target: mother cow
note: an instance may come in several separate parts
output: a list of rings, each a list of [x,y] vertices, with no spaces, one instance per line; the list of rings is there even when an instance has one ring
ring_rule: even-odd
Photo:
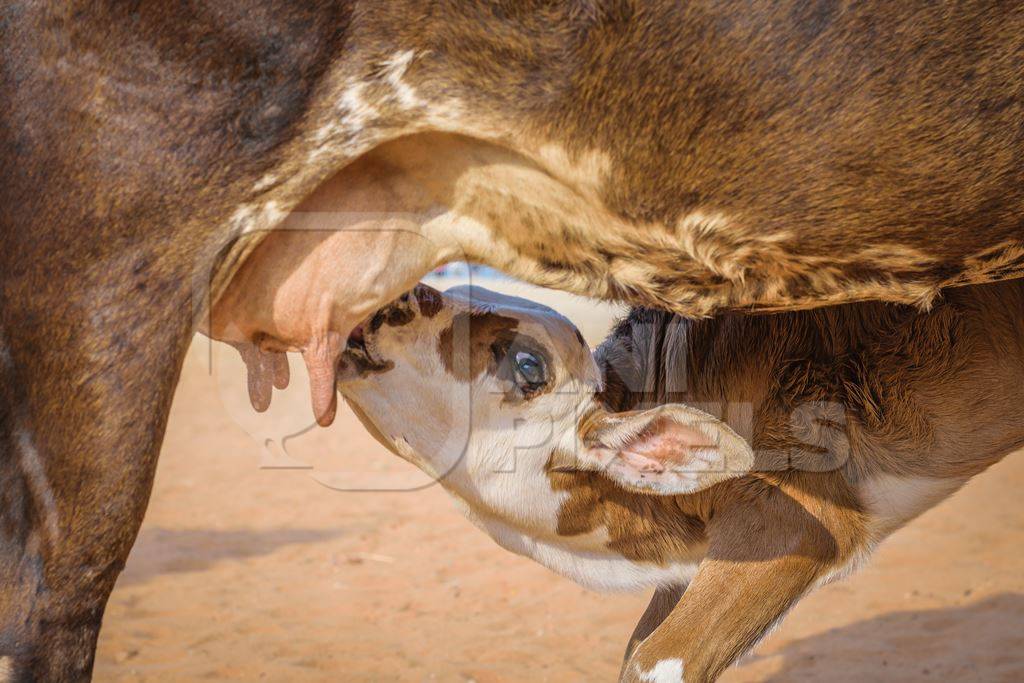
[[[268,349],[303,348],[314,377],[314,408],[323,423],[331,418],[333,355],[355,316],[398,291],[438,261],[459,256],[485,261],[538,283],[701,315],[725,308],[783,309],[870,298],[927,305],[942,287],[1024,274],[1024,10],[1019,3],[664,0],[307,2],[11,1],[0,8],[0,160],[0,514],[0,676],[69,680],[88,677],[104,605],[141,522],[179,366],[213,279],[215,296],[259,240],[252,237],[289,219],[301,227],[388,228],[364,244],[375,258],[349,300],[336,279],[307,277],[303,296],[279,297],[272,312],[228,295],[217,335]],[[255,272],[274,271],[276,254],[298,272],[327,238],[256,249]],[[318,221],[286,216],[302,202],[331,212]],[[423,235],[418,247],[398,245],[396,227]],[[375,279],[373,264],[398,263]],[[257,371],[266,353],[248,353]],[[267,398],[256,372],[255,397]]]

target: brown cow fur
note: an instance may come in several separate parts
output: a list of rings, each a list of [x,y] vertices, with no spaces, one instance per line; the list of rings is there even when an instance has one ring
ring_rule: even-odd
[[[13,0],[0,7],[0,481],[0,666],[17,678],[69,680],[88,678],[104,605],[140,525],[180,363],[211,286],[219,293],[262,235],[352,161],[393,140],[400,158],[444,159],[475,167],[440,207],[468,254],[543,284],[697,314],[728,308],[790,308],[866,298],[927,303],[944,286],[1021,274],[1024,10],[1014,4],[802,1],[741,3],[613,0],[458,2],[337,0],[167,3],[154,0]],[[328,328],[312,356],[318,369],[330,368],[331,334],[344,339],[349,330]],[[321,419],[330,415],[330,399],[319,393]],[[275,341],[307,350],[309,338]]]

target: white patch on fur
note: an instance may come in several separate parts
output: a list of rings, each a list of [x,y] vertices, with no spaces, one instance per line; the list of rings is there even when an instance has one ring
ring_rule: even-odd
[[[354,133],[360,133],[365,127],[367,122],[379,116],[379,109],[362,95],[366,87],[366,82],[354,82],[344,89],[339,99],[339,108],[343,114],[340,124],[342,128]]]
[[[260,192],[274,185],[278,182],[278,176],[269,172],[263,176],[253,187],[253,192]]]
[[[387,102],[406,112],[413,111],[417,114],[415,128],[426,128],[439,131],[456,132],[467,135],[474,134],[484,138],[495,135],[498,131],[478,127],[466,120],[466,108],[462,102],[449,96],[441,100],[433,100],[423,97],[409,82],[406,75],[409,66],[416,55],[414,50],[404,50],[396,53],[385,62],[384,81],[391,87],[392,93]]]
[[[21,469],[27,478],[30,492],[43,509],[45,516],[46,531],[51,542],[55,542],[59,537],[59,530],[58,515],[54,495],[49,483],[40,455],[33,442],[31,435],[26,430],[19,430],[17,436],[18,446],[21,455],[20,459]]]
[[[648,683],[682,683],[684,674],[684,663],[682,659],[676,658],[671,658],[659,661],[654,667],[647,671],[643,671],[637,668],[637,673],[641,681]]]
[[[880,540],[939,502],[961,487],[967,479],[953,479],[881,474],[861,485],[860,496],[871,519],[871,530],[873,539]]]
[[[234,212],[229,222],[232,234],[242,234],[248,232],[253,221],[253,217],[255,213],[254,207],[250,205],[243,205]]]
[[[373,131],[366,126],[368,122],[380,116],[380,110],[363,95],[368,83],[351,78],[343,88],[337,100],[338,118],[330,120],[315,132],[313,138],[314,147],[308,158],[309,164],[318,161],[323,155],[340,150],[344,155],[352,156],[365,150],[372,144],[374,136]]]
[[[271,230],[284,220],[287,214],[279,208],[278,202],[272,200],[259,207],[251,205],[243,205],[234,212],[230,221],[230,227],[233,234],[238,235],[259,231]]]
[[[407,50],[397,53],[385,62],[387,67],[384,73],[386,82],[394,89],[395,97],[402,108],[411,110],[424,107],[428,104],[419,97],[415,90],[403,80],[406,71],[415,54],[414,50]]]
[[[263,230],[275,227],[279,224],[286,218],[287,214],[279,208],[278,202],[272,200],[268,202],[263,206],[258,218],[259,222],[259,229]]]

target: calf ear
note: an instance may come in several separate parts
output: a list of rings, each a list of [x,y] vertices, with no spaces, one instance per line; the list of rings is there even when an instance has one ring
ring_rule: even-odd
[[[706,489],[722,481],[749,473],[753,465],[753,453],[748,443],[723,422],[709,414],[684,405],[672,404],[644,411],[592,414],[581,429],[583,445],[581,469],[598,469],[626,488],[642,492],[664,495],[688,494]]]

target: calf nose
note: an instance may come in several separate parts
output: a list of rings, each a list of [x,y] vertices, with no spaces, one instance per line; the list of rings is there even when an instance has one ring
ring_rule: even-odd
[[[443,305],[443,300],[440,292],[426,285],[420,284],[413,289],[403,294],[391,303],[377,312],[370,321],[369,327],[371,332],[375,332],[383,325],[395,327],[402,326],[410,323],[419,315],[430,318],[436,315],[441,309]]]

